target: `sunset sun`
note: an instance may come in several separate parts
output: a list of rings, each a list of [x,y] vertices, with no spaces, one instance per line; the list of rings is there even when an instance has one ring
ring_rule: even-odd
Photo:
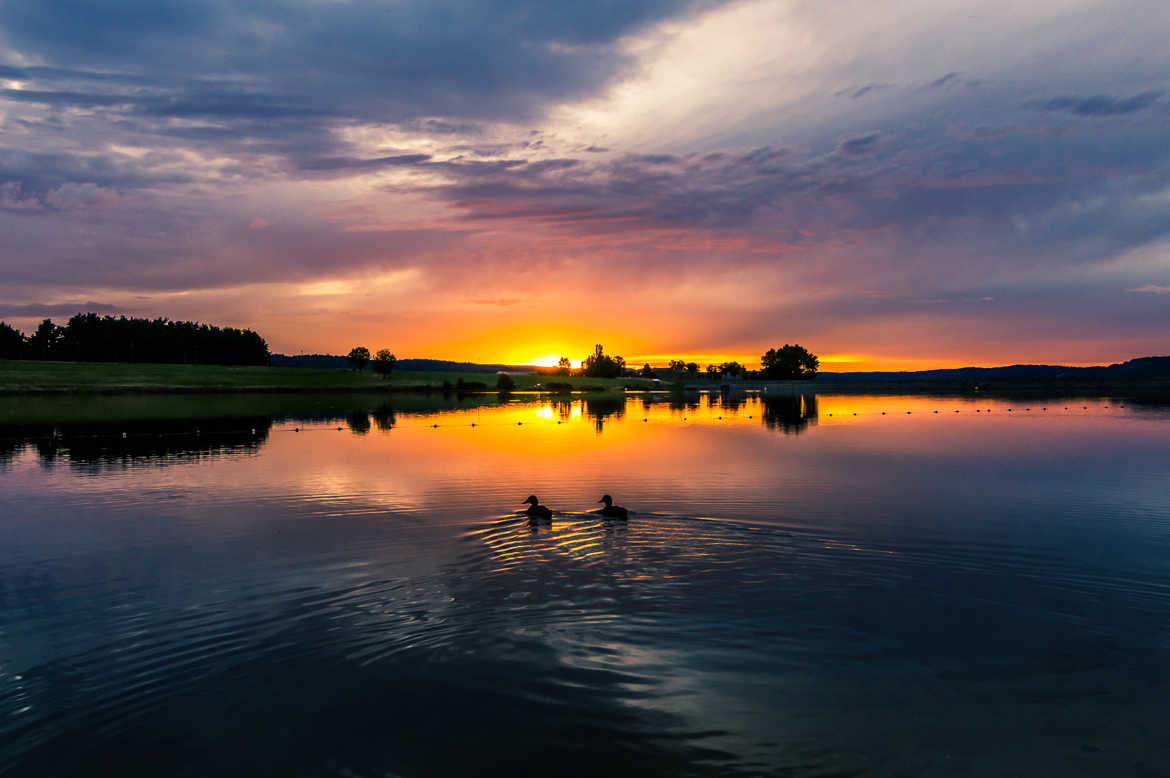
[[[526,364],[538,367],[557,367],[563,354],[545,354],[529,360]],[[572,369],[580,369],[582,360],[570,358],[570,365]]]

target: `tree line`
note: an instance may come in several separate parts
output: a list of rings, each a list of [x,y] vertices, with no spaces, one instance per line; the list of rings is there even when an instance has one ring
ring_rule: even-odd
[[[384,379],[390,378],[397,361],[396,356],[388,349],[380,349],[372,359],[369,349],[364,346],[356,346],[346,355],[346,360],[355,371],[360,372],[370,365],[374,371]]]
[[[779,348],[773,348],[761,356],[761,368],[756,377],[767,380],[811,380],[815,377],[819,367],[819,358],[798,344],[786,344]],[[602,344],[597,344],[593,352],[582,361],[581,375],[591,377],[619,377],[625,375],[634,375],[634,371],[628,369],[622,357],[605,354]],[[740,377],[748,372],[745,366],[735,360],[718,364],[708,364],[704,371],[708,379],[718,379],[724,376]],[[677,359],[669,361],[668,374],[675,378],[685,376],[696,379],[700,376],[701,370],[699,363]],[[659,377],[659,371],[646,363],[637,374],[645,378]],[[557,371],[564,375],[571,374],[569,357],[561,356]]]
[[[64,326],[55,325],[49,318],[44,320],[29,337],[4,322],[0,322],[0,359],[17,359],[53,361],[112,362],[231,365],[267,365],[270,354],[266,341],[255,331],[161,318],[154,319],[105,316],[88,313],[74,315]]]

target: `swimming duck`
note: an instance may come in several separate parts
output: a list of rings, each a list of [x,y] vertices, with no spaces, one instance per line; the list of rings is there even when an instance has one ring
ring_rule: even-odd
[[[523,502],[529,505],[525,512],[531,517],[543,519],[551,519],[552,514],[549,508],[540,504],[538,499],[535,495],[531,495]]]
[[[613,501],[611,496],[606,493],[599,502],[605,503],[605,507],[595,512],[610,518],[628,519],[628,512],[626,508],[613,505]]]

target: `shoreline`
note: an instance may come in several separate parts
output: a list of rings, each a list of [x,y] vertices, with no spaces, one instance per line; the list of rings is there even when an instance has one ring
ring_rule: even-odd
[[[497,373],[472,373],[437,371],[399,371],[386,380],[368,371],[257,366],[186,365],[146,363],[98,363],[0,360],[0,395],[55,396],[74,394],[173,394],[177,395],[274,393],[294,394],[334,392],[346,393],[359,392],[376,394],[435,393],[496,393]],[[514,383],[514,391],[610,391],[631,386],[648,389],[652,384],[644,379],[612,379],[532,374],[509,374]]]
[[[132,363],[91,363],[0,360],[0,396],[139,395],[296,394],[355,393],[374,395],[455,395],[496,394],[496,373],[470,373],[435,371],[401,371],[386,380],[367,372],[331,369]],[[1053,395],[1129,393],[1170,397],[1170,377],[1146,378],[1114,378],[990,379],[976,382],[968,379],[844,380],[837,377],[807,381],[761,381],[757,380],[654,382],[643,377],[597,378],[536,373],[509,374],[514,383],[513,393],[535,392],[552,395],[583,392],[606,393],[629,392],[735,392],[758,391],[765,395],[786,396],[805,394],[941,394],[973,397],[1003,395]]]

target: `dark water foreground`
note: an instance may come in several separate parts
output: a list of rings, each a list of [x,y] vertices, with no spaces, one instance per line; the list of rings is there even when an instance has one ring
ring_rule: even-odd
[[[1025,401],[853,396],[780,398],[666,397],[657,399],[453,400],[432,408],[293,399],[173,407],[156,398],[135,418],[133,398],[65,409],[30,405],[0,429],[0,774],[16,776],[394,775],[1165,776],[1170,768],[1170,411],[1114,397]],[[628,522],[608,522],[587,513],[605,491],[636,512]],[[550,525],[532,526],[514,510],[530,492],[558,512]]]

